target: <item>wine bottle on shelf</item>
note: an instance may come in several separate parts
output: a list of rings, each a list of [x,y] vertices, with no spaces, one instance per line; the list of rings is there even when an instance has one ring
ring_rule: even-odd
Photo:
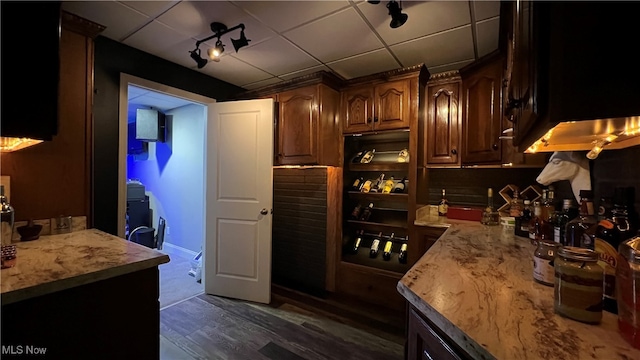
[[[406,183],[406,177],[402,177],[404,178],[396,184],[395,185],[392,191],[394,193],[403,193],[405,190],[405,185],[406,187],[405,181]]]
[[[371,202],[368,206],[369,207],[364,208],[361,215],[359,219],[361,221],[368,221],[371,215],[372,210],[374,206],[375,205]]]
[[[372,188],[371,186],[370,192],[374,192],[376,193],[382,191],[382,187],[384,186],[384,173],[381,173],[379,177],[373,183]]]
[[[438,206],[438,215],[441,216],[446,216],[448,211],[448,204],[449,204],[445,194],[445,189],[442,189],[442,198]]]
[[[397,162],[401,163],[405,163],[409,162],[409,153],[408,149],[405,148],[400,151],[397,158]]]
[[[362,186],[360,191],[364,193],[369,193],[372,186],[373,181],[369,179],[367,180],[366,180]]]
[[[352,254],[357,254],[358,252],[358,250],[362,241],[363,234],[364,234],[363,230],[359,230],[357,234],[357,236],[355,240],[351,250]]]
[[[360,163],[363,157],[366,153],[368,151],[364,150],[363,151],[359,151],[354,157],[353,156],[352,163]]]
[[[351,190],[354,191],[360,191],[363,185],[364,185],[364,181],[363,177],[358,177],[353,183],[351,187]]]
[[[362,157],[360,161],[360,163],[370,163],[373,158],[375,154],[375,149],[371,149],[373,150],[366,151],[364,155]]]
[[[387,261],[390,260],[392,252],[393,243],[394,235],[395,235],[393,232],[385,244],[383,251],[383,260]]]
[[[351,214],[352,219],[358,220],[360,217],[362,213],[362,205],[360,204],[358,204],[353,210]]]
[[[382,232],[380,232],[377,237],[375,237],[372,243],[370,250],[370,255],[368,255],[372,258],[376,258],[379,252],[380,240],[382,236]]]
[[[390,193],[393,188],[395,184],[394,178],[392,175],[390,178],[385,181],[382,191],[383,194],[387,194]]]
[[[407,263],[407,255],[408,245],[407,243],[403,243],[400,250],[398,258],[399,262],[405,264]],[[405,240],[406,241],[408,241],[408,235]]]

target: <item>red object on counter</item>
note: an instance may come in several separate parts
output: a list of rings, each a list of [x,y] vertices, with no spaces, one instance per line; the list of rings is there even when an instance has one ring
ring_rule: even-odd
[[[465,220],[476,221],[480,221],[482,218],[483,209],[480,208],[462,207],[449,206],[447,214],[447,218],[452,219]]]

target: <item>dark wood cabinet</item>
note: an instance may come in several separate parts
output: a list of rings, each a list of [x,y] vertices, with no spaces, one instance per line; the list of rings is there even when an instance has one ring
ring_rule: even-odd
[[[463,151],[461,160],[463,164],[481,164],[492,163],[499,164],[501,160],[501,147],[502,117],[502,63],[499,59],[499,53],[495,52],[492,56],[480,60],[460,70],[462,77],[463,99],[462,113],[463,141],[462,145]]]
[[[436,77],[432,76],[427,85],[426,96],[426,157],[427,166],[432,165],[460,165],[460,160],[461,104],[459,100],[461,88],[461,79],[457,71],[455,72],[443,73]]]
[[[434,359],[443,360],[453,360],[470,359],[470,356],[458,348],[449,340],[438,329],[423,318],[412,305],[409,309],[408,321],[407,360],[430,360]]]
[[[409,129],[411,121],[410,99],[412,95],[410,88],[410,80],[402,79],[373,85],[369,84],[361,85],[344,90],[342,95],[344,123],[344,133],[357,133],[380,130]]]
[[[339,145],[336,140],[340,133],[338,123],[336,119],[339,103],[339,92],[323,84],[317,84],[283,92],[277,95],[278,106],[277,135],[277,163],[281,165],[302,165],[307,164],[336,165],[340,164],[339,155]]]

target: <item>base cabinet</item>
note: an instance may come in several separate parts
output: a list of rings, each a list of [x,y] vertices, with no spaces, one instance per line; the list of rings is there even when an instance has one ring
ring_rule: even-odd
[[[471,359],[471,357],[453,344],[443,333],[420,315],[415,308],[411,306],[409,310],[408,327],[407,360],[452,360]]]

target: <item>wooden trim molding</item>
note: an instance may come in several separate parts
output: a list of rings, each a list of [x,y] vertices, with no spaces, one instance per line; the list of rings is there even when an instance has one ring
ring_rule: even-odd
[[[62,27],[66,29],[83,35],[95,39],[106,27],[65,11],[62,11],[61,14],[62,23]]]

